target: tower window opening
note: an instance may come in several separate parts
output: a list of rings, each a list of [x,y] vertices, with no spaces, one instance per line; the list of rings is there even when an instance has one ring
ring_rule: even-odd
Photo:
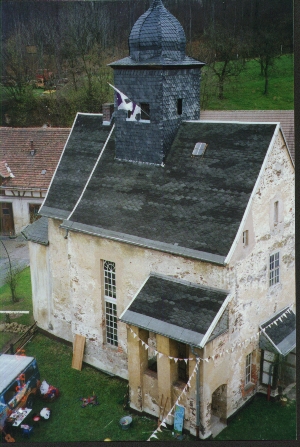
[[[181,98],[177,99],[177,113],[178,115],[182,115],[183,105],[183,100],[184,99]]]
[[[150,104],[148,103],[142,103],[140,104],[141,110],[141,120],[145,120],[150,121]]]

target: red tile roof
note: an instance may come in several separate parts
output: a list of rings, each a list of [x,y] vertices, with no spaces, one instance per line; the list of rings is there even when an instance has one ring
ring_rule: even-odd
[[[221,111],[215,110],[204,110],[200,112],[200,120],[234,121],[265,122],[280,122],[280,123],[290,151],[294,161],[295,159],[294,127],[294,110],[225,110]]]
[[[0,154],[1,166],[0,175],[4,177],[2,185],[7,186],[25,188],[36,188],[47,189],[49,185],[59,160],[61,154],[70,132],[70,128],[16,128],[0,127]],[[7,171],[5,164],[6,162],[15,178],[7,177]],[[35,154],[31,155],[31,150],[35,150]],[[46,171],[43,175],[44,170]]]

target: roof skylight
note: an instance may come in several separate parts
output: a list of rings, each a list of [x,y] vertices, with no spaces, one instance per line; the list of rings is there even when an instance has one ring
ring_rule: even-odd
[[[196,156],[200,156],[203,155],[206,149],[207,145],[206,143],[198,142],[197,142],[192,153],[192,155]]]

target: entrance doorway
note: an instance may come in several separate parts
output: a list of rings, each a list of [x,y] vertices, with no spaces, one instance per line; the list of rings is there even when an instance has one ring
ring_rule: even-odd
[[[211,413],[211,429],[212,435],[214,438],[218,434],[226,427],[227,423],[226,424],[227,416],[227,385],[223,384],[216,389],[212,394]]]

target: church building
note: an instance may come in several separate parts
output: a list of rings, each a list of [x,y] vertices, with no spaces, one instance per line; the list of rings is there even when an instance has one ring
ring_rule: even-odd
[[[200,80],[203,63],[186,56],[186,36],[178,20],[168,12],[161,0],[153,0],[151,6],[134,24],[129,37],[129,57],[110,63],[114,73],[115,105],[103,105],[103,114],[77,114],[45,199],[39,212],[43,217],[25,229],[24,234],[30,241],[30,251],[34,316],[39,328],[73,343],[77,334],[85,337],[84,362],[129,381],[131,409],[161,418],[163,423],[173,424],[175,405],[184,406],[184,428],[202,440],[216,435],[227,424],[230,417],[259,391],[275,398],[295,379],[295,341],[294,164],[279,122],[200,121]]]

